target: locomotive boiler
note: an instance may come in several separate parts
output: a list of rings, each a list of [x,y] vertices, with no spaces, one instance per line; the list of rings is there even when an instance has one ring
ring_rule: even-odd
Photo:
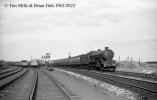
[[[98,70],[102,70],[115,71],[117,65],[115,60],[113,60],[114,54],[114,52],[110,49],[107,47],[105,47],[105,50],[101,50],[99,49],[96,51],[92,51],[86,54],[84,54],[72,57],[62,59],[54,60],[54,64],[53,65],[57,67],[67,67],[80,68],[84,68]]]
[[[113,60],[114,54],[114,52],[107,47],[105,47],[105,50],[101,50],[99,49],[96,51],[92,51],[88,53],[89,59],[89,67],[90,69],[103,70],[115,71],[117,65],[115,60]]]

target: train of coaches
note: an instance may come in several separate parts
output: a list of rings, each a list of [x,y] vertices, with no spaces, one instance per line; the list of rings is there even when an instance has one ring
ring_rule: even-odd
[[[23,60],[19,62],[14,62],[13,66],[14,64],[14,66],[25,67],[40,67],[42,64],[40,60],[35,60],[37,59],[28,61],[27,60]]]
[[[118,66],[118,64],[114,59],[113,61],[114,53],[111,49],[110,49],[107,47],[105,47],[105,50],[101,50],[99,49],[96,51],[92,51],[86,54],[84,54],[72,57],[69,56],[68,58],[60,59],[55,60],[47,62],[46,65],[49,66],[59,67],[63,67],[80,68],[89,69],[100,70],[115,71],[117,66]],[[17,65],[23,67],[27,67],[31,66],[32,67],[39,67],[46,64],[45,63],[46,62],[44,62],[40,60],[32,60],[28,62],[29,61],[23,60],[21,62],[17,63]]]

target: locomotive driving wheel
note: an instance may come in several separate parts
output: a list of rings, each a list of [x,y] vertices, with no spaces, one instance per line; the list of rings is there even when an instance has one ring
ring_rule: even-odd
[[[115,68],[110,68],[109,70],[112,72],[116,71],[115,70]]]
[[[101,68],[101,66],[99,62],[97,62],[95,66],[96,66],[95,69],[96,70],[100,70]]]

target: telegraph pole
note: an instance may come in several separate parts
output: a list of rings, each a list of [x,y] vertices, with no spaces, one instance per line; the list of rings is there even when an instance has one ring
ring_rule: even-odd
[[[140,57],[139,59],[139,66],[140,64]]]
[[[127,61],[129,61],[129,55],[127,58]]]

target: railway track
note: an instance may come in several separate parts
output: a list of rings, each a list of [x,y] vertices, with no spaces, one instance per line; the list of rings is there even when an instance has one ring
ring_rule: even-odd
[[[25,69],[19,68],[21,69],[17,69],[13,71],[6,73],[2,74],[0,77],[0,91],[1,91],[9,85],[19,78],[27,72],[27,69]]]
[[[157,75],[153,74],[149,74],[139,73],[128,72],[120,71],[115,71],[117,72],[112,73],[114,72],[106,72],[108,73],[117,75],[126,76],[138,78],[145,79],[143,80],[157,81]]]
[[[34,79],[31,91],[29,97],[29,99],[27,100],[34,100],[36,93],[37,86],[38,82],[38,75],[36,71],[34,71]]]
[[[0,80],[1,80],[5,78],[15,74],[23,70],[22,68],[17,68],[17,69],[5,72],[2,74],[1,73]]]
[[[13,71],[18,69],[20,67],[13,67],[15,68],[10,68],[5,70],[1,70],[0,73],[0,75],[2,75],[9,72]]]
[[[11,85],[8,87],[7,88],[4,92],[4,93],[7,92],[6,95],[1,97],[0,100],[2,97],[2,100],[32,100],[34,91],[35,87],[34,89],[34,86],[37,86],[33,83],[37,82],[37,73],[33,70],[31,69],[27,70],[29,69],[25,69],[27,73],[28,74],[22,75],[25,76],[21,78],[21,77],[12,85]]]
[[[70,91],[62,84],[49,73],[48,73],[45,71],[37,69],[29,69],[27,72],[27,73],[23,79],[19,80],[19,82],[15,82],[15,86],[14,84],[13,88],[6,90],[9,91],[6,96],[4,96],[0,97],[0,100],[2,97],[2,100],[81,100],[76,96],[77,95],[73,96],[73,93]]]
[[[36,70],[36,71],[38,75],[38,82],[36,82],[36,84],[37,86],[34,85],[34,94],[32,91],[32,96],[30,96],[34,98],[28,100],[32,100],[74,100],[74,99],[63,86],[63,85],[58,82],[54,77],[45,71],[41,70]]]
[[[149,99],[151,98],[152,100],[156,100],[157,98],[157,83],[155,82],[149,81],[139,80],[135,78],[125,77],[117,75],[106,73],[99,72],[95,71],[89,71],[81,69],[71,69],[67,68],[65,69],[64,67],[64,70],[66,70],[81,74],[87,76],[101,81],[104,82],[114,85],[133,91],[139,94],[140,98],[143,98],[144,100],[148,100],[149,97]]]

